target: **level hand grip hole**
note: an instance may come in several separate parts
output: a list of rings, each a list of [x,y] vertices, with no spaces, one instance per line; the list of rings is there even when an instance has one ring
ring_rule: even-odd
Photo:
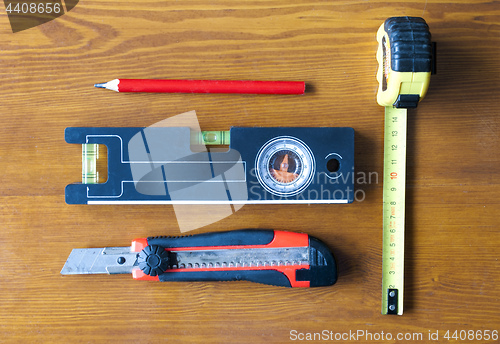
[[[340,162],[339,160],[335,158],[332,158],[327,161],[326,167],[329,172],[332,173],[338,172],[340,168]]]

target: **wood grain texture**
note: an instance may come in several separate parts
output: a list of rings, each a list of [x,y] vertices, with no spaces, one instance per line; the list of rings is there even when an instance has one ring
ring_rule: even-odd
[[[439,333],[441,343],[446,330],[500,330],[500,218],[500,156],[498,97],[500,93],[500,3],[496,1],[272,1],[130,1],[82,0],[70,13],[44,25],[13,34],[4,11],[0,15],[0,97],[2,124],[0,131],[0,281],[0,343],[154,343],[170,341],[192,343],[282,343],[291,341],[290,332],[313,333],[325,330],[340,333],[362,330],[374,333],[422,333],[425,342],[430,331]],[[148,126],[165,118],[195,109],[203,130],[226,130],[230,126],[352,126],[356,131],[356,172],[363,173],[378,172],[379,179],[357,180],[357,189],[364,192],[365,200],[348,205],[246,206],[231,216],[191,233],[252,227],[304,231],[325,241],[336,254],[341,269],[338,284],[328,288],[291,290],[243,282],[227,283],[153,283],[133,281],[130,276],[61,276],[59,272],[73,247],[127,246],[134,237],[179,234],[175,214],[171,206],[69,206],[64,203],[64,186],[80,179],[80,148],[63,142],[65,126]],[[381,244],[383,109],[376,104],[376,30],[387,17],[403,15],[423,16],[429,24],[434,41],[438,42],[438,73],[432,79],[428,97],[409,116],[405,314],[401,317],[381,315]],[[92,88],[92,84],[118,78],[241,79],[253,80],[304,80],[308,86],[305,96],[287,96],[152,94],[121,94]],[[372,342],[361,337],[358,342]]]

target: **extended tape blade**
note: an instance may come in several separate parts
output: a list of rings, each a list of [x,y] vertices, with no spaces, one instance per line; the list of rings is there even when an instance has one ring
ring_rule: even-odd
[[[403,314],[404,268],[405,200],[406,152],[407,118],[407,110],[392,107],[385,107],[384,157],[383,188],[383,239],[382,272],[382,314]]]

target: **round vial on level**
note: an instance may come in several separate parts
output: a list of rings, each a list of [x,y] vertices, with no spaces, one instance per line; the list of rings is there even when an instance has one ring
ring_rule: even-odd
[[[311,183],[315,169],[315,160],[309,147],[303,142],[296,138],[287,136],[281,136],[267,142],[260,150],[257,156],[256,161],[257,178],[265,190],[279,196],[291,196],[300,193]]]

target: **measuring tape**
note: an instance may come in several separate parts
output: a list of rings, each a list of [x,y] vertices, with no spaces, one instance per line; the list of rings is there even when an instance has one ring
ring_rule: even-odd
[[[434,47],[430,40],[431,36],[427,24],[422,18],[410,17],[394,17],[386,20],[379,29],[377,35],[377,40],[379,44],[377,55],[379,66],[377,77],[379,84],[377,98],[378,104],[385,107],[384,143],[383,232],[382,278],[382,314],[403,314],[404,276],[405,197],[407,113],[407,108],[415,108],[420,100],[425,96],[430,80],[430,75],[434,68]]]
[[[406,138],[407,110],[390,107],[386,107],[385,116],[384,151],[384,169],[383,176],[384,180],[383,193],[383,263],[382,267],[383,281],[383,299],[382,314],[402,314],[403,308],[404,260],[405,187],[406,153]]]

